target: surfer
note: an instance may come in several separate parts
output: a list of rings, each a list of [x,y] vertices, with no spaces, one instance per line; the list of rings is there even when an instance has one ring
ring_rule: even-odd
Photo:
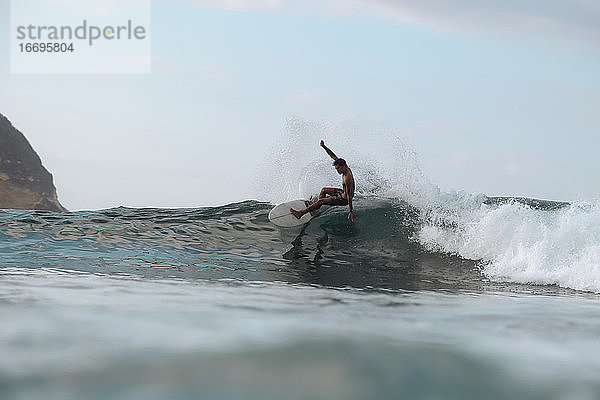
[[[322,189],[319,195],[319,199],[304,209],[300,210],[295,210],[290,207],[290,211],[298,220],[306,213],[319,209],[322,205],[339,206],[349,205],[349,210],[348,218],[354,222],[356,218],[353,207],[352,201],[355,189],[355,183],[351,169],[347,165],[345,160],[336,156],[325,144],[321,139],[320,145],[334,161],[333,165],[336,170],[342,177],[342,181],[343,189],[326,187]]]

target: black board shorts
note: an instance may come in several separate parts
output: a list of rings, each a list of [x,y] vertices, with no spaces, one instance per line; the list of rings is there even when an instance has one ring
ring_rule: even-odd
[[[348,205],[348,200],[345,198],[343,190],[339,189],[335,190],[335,195],[331,196],[330,197],[331,200],[330,205],[334,205],[343,206]]]

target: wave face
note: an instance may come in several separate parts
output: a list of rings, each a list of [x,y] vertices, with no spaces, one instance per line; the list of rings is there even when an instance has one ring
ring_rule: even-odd
[[[57,267],[69,270],[107,274],[123,274],[162,278],[235,279],[317,284],[330,286],[375,287],[408,290],[470,287],[476,290],[481,284],[478,271],[458,258],[451,259],[426,252],[410,238],[417,232],[418,213],[405,203],[387,200],[365,199],[359,211],[360,217],[356,224],[350,223],[343,208],[333,209],[313,221],[303,230],[279,230],[268,221],[267,215],[272,206],[268,203],[248,201],[220,207],[196,209],[135,209],[122,207],[97,211],[85,211],[62,214],[40,211],[0,210],[1,266],[34,268]]]

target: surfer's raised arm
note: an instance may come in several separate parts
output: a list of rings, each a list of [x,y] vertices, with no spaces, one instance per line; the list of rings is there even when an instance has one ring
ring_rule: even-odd
[[[338,159],[340,157],[337,157],[333,151],[326,146],[323,140],[321,140],[320,143],[320,145],[334,161]]]

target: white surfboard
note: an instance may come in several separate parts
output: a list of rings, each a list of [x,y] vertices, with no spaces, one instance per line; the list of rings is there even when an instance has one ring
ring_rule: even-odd
[[[305,209],[311,203],[306,200],[294,200],[280,204],[273,208],[269,213],[268,218],[274,224],[281,227],[289,227],[300,226],[310,221],[314,217],[309,213],[305,213],[299,220],[290,212],[290,208],[297,210]]]

